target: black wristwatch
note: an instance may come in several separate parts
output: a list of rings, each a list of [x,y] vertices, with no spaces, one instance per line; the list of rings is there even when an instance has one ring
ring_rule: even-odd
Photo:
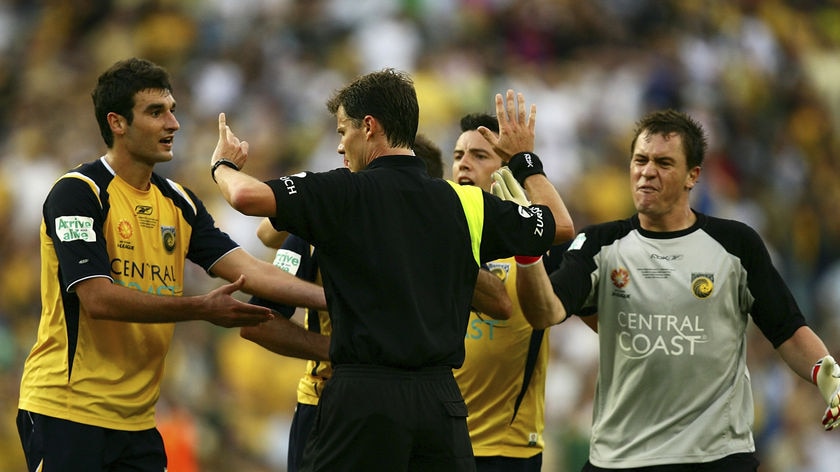
[[[223,165],[231,168],[237,171],[241,170],[234,162],[227,159],[222,158],[214,162],[211,167],[211,176],[214,182],[217,182],[215,176],[215,172],[219,166]]]

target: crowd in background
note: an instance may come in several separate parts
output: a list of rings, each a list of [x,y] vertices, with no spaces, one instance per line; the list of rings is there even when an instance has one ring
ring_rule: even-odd
[[[14,424],[21,367],[35,337],[40,309],[38,238],[42,202],[53,181],[69,168],[104,154],[89,95],[97,76],[117,60],[136,55],[158,62],[172,73],[180,129],[175,138],[175,159],[156,170],[196,191],[221,227],[256,256],[272,258],[254,235],[258,222],[232,211],[215,190],[207,168],[217,135],[217,114],[224,111],[233,130],[250,144],[249,173],[267,178],[307,170],[325,170],[341,166],[334,120],[323,104],[333,91],[357,75],[388,66],[407,71],[414,77],[420,103],[420,129],[446,151],[452,148],[463,113],[494,111],[493,94],[513,87],[537,106],[537,151],[570,210],[577,226],[631,215],[627,176],[629,136],[637,119],[651,109],[674,107],[694,115],[710,133],[710,150],[698,186],[693,190],[694,208],[712,215],[742,220],[759,231],[811,324],[835,356],[840,355],[840,90],[840,1],[809,0],[152,0],[1,0],[0,5],[0,226],[0,328],[0,470],[23,470],[23,458]],[[169,357],[158,416],[170,455],[170,471],[284,470],[288,428],[303,362],[274,355],[209,322],[179,324]],[[835,466],[831,454],[818,452],[840,445],[840,433],[824,433],[818,423],[825,407],[817,389],[788,371],[753,326],[749,364],[756,397],[756,440],[763,472],[825,472]],[[574,318],[551,330],[553,357],[548,375],[545,471],[577,470],[586,459],[598,337]],[[219,284],[194,267],[184,289],[195,294]]]

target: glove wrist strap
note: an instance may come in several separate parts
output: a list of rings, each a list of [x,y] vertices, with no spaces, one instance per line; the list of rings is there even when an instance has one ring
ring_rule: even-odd
[[[522,266],[525,267],[533,265],[539,262],[542,258],[542,256],[522,256],[516,255],[514,258],[518,266]]]
[[[819,371],[822,364],[822,359],[821,359],[816,362],[812,368],[811,377],[812,381],[815,385],[819,384],[817,382],[817,376]]]

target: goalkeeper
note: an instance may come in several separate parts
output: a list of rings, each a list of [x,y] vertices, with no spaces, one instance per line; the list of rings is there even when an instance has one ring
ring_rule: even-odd
[[[520,303],[530,323],[537,329],[560,323],[570,315],[597,317],[600,348],[589,459],[581,470],[588,472],[613,470],[656,472],[708,471],[742,472],[759,470],[752,431],[754,412],[747,362],[746,330],[750,317],[794,372],[817,385],[828,406],[822,421],[826,430],[838,425],[838,369],[821,339],[811,330],[786,284],[774,267],[759,234],[745,224],[702,214],[691,209],[688,196],[699,180],[707,143],[704,129],[688,115],[670,110],[651,112],[637,123],[628,158],[629,182],[636,213],[629,218],[583,228],[566,252],[559,269],[547,276],[540,264],[518,267],[517,289]]]

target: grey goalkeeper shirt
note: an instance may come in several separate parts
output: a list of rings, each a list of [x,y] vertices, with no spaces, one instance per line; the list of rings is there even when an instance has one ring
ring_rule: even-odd
[[[749,315],[775,348],[806,323],[792,295],[775,268],[759,235],[745,224],[697,214],[697,222],[689,229],[665,234],[641,230],[638,217],[592,226],[581,232],[564,255],[560,268],[551,275],[553,287],[570,314],[599,314],[600,366],[595,397],[589,461],[602,468],[628,468],[667,464],[710,462],[735,453],[755,451],[752,430],[754,413],[749,374],[746,364],[746,332]]]

